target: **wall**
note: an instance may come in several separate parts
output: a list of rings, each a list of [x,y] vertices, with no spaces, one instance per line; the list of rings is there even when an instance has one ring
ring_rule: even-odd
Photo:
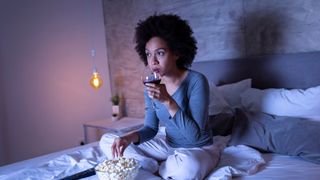
[[[68,148],[78,146],[83,137],[82,122],[111,117],[110,86],[102,10],[102,2],[98,0],[57,0],[53,1],[33,0],[26,1],[12,0],[2,0],[0,3],[2,20],[0,25],[1,29],[0,41],[1,62],[3,73],[2,93],[0,95],[4,97],[6,123],[7,151],[8,163],[22,160]],[[97,47],[96,63],[99,71],[105,83],[100,90],[93,90],[88,83],[92,72],[91,47]]]
[[[3,76],[4,68],[2,60],[3,58],[3,54],[1,51],[2,49],[0,48],[0,166],[5,164],[7,161],[7,156],[6,149],[7,145],[6,136],[6,127],[5,110],[4,93],[4,89]],[[4,18],[1,13],[3,12],[1,11],[0,12],[0,22],[3,22],[3,18]],[[3,29],[4,28],[0,28],[0,34],[3,34],[1,33]],[[1,6],[0,5],[0,10],[1,10]],[[1,40],[0,43],[1,45]]]
[[[112,91],[121,93],[125,99],[127,114],[130,116],[143,116],[144,106],[136,106],[144,103],[142,94],[143,88],[139,75],[143,66],[134,50],[133,38],[134,30],[137,22],[156,12],[161,13],[174,13],[179,15],[184,19],[188,20],[194,31],[198,44],[198,53],[194,61],[227,60],[231,60],[253,56],[257,56],[265,54],[281,54],[320,51],[320,13],[320,1],[312,0],[299,1],[285,0],[280,1],[276,0],[265,1],[257,0],[201,0],[189,0],[191,1],[179,0],[166,1],[158,0],[125,0],[119,1],[107,0],[103,0],[108,52],[108,56],[112,82],[114,83]]]
[[[2,74],[3,70],[2,68],[3,66],[0,60],[0,166],[6,163],[7,160],[6,155],[6,149],[5,149],[7,142],[5,137],[6,133],[5,134],[6,129],[5,116],[5,109],[4,102],[3,87]],[[1,51],[0,54],[0,59],[2,59],[1,55]]]

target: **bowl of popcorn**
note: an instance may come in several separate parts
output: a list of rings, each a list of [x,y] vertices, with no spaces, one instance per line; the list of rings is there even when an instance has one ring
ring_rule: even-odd
[[[100,180],[133,180],[136,176],[138,173],[140,166],[139,162],[135,159],[134,158],[130,158],[120,157],[120,158],[109,160],[105,160],[97,165],[95,168],[96,173]]]

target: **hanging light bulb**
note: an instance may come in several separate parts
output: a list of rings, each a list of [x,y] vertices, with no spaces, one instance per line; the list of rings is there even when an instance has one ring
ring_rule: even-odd
[[[97,71],[95,67],[92,75],[92,76],[90,80],[90,84],[93,88],[98,89],[102,86],[103,82],[101,77],[99,73]]]
[[[94,28],[94,23],[96,20],[95,15],[94,17],[94,12],[95,12],[93,7],[92,2],[89,7],[90,7],[90,13],[91,21],[92,25],[90,26],[91,30],[91,41],[92,45],[91,52],[91,57],[93,65],[93,71],[92,75],[90,79],[90,84],[94,89],[98,89],[102,86],[103,82],[103,81],[100,75],[97,70],[96,65],[96,61],[95,56],[96,58],[95,40],[94,31],[93,26]]]
[[[94,66],[96,65],[94,64],[93,73],[90,80],[90,84],[93,88],[98,89],[101,87],[103,82],[101,77],[97,70],[98,69]],[[92,49],[91,52],[91,54],[93,62],[94,63],[95,59],[95,49]]]

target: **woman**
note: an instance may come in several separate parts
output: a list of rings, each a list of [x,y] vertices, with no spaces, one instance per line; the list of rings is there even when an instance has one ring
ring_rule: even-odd
[[[167,14],[149,16],[146,20],[138,23],[135,36],[136,44],[136,50],[144,63],[161,76],[161,84],[157,84],[147,83],[144,93],[145,102],[146,106],[144,127],[139,130],[114,139],[111,146],[111,150],[106,150],[107,144],[111,144],[110,136],[106,135],[101,140],[101,146],[109,156],[116,157],[124,155],[127,157],[133,157],[139,160],[143,168],[155,172],[157,171],[165,179],[203,179],[216,165],[219,155],[219,151],[213,146],[212,137],[206,126],[208,118],[208,112],[209,86],[205,76],[195,71],[188,69],[191,65],[195,56],[197,48],[193,33],[187,22],[176,15]],[[157,135],[160,121],[166,128],[166,136],[161,136]],[[155,103],[156,109],[154,109],[153,103]]]

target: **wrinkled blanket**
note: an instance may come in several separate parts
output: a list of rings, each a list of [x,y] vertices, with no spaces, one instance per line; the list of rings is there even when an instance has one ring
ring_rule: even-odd
[[[13,180],[22,179],[59,179],[93,167],[98,163],[102,161],[106,158],[96,143],[95,146],[91,146],[61,155],[43,163],[19,169],[11,168],[13,171],[0,169],[0,179],[15,179]],[[259,152],[247,146],[242,145],[225,147],[229,140],[229,136],[224,137],[222,136],[216,136],[214,139],[215,144],[220,147],[222,152],[219,163],[216,169],[209,174],[206,179],[209,180],[223,180],[230,179],[234,176],[250,175],[255,173],[259,170],[259,166],[266,163]],[[162,179],[146,171],[142,170],[138,173],[137,179]],[[97,176],[86,177],[87,180],[93,179],[97,179]]]

